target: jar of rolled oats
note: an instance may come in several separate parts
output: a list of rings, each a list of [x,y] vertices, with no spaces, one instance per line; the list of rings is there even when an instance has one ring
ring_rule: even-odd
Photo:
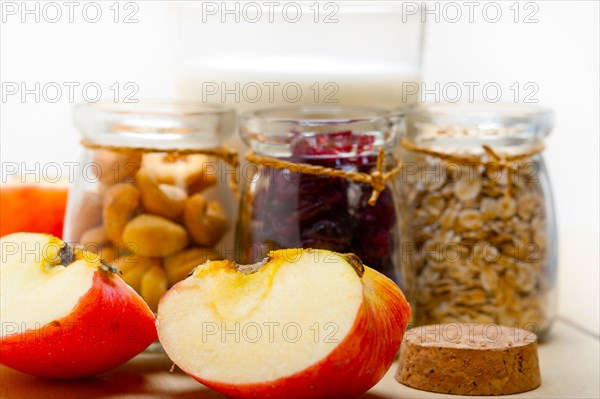
[[[544,138],[550,133],[553,123],[553,112],[542,108],[512,105],[452,105],[417,106],[406,114],[406,132],[401,142],[403,167],[400,200],[402,220],[400,276],[413,310],[414,323],[418,325],[457,322],[493,323],[530,329],[543,336],[550,326],[554,315],[557,258],[556,225],[550,186],[543,160]]]
[[[163,102],[115,103],[102,101],[94,104],[82,104],[75,107],[75,125],[82,135],[83,154],[76,180],[69,194],[64,235],[64,240],[80,244],[87,250],[98,254],[121,271],[123,279],[144,298],[152,310],[156,310],[159,298],[168,288],[187,276],[194,267],[208,260],[225,256],[225,249],[233,247],[233,227],[237,210],[237,199],[232,189],[236,182],[237,153],[224,146],[225,141],[234,134],[236,122],[235,111],[226,107],[189,102]]]

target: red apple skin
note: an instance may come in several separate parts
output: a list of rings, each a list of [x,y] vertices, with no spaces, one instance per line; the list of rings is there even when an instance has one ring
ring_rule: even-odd
[[[9,184],[0,188],[0,208],[2,212],[0,219],[0,236],[23,231],[45,233],[58,237],[62,237],[63,227],[67,203],[68,187],[58,184]]]
[[[80,298],[74,310],[68,316],[50,323],[37,330],[6,336],[0,340],[0,363],[22,372],[37,376],[44,377],[69,379],[90,376],[107,371],[120,365],[144,350],[151,343],[157,339],[154,315],[143,300],[119,278],[109,272],[98,270],[94,274],[92,287]]]
[[[391,366],[399,350],[402,339],[410,318],[411,308],[398,286],[386,277],[370,268],[365,267],[365,272],[362,279],[364,295],[362,308],[350,333],[326,359],[294,375],[266,383],[235,385],[204,380],[189,374],[203,384],[232,398],[296,398],[300,399],[337,398],[355,398],[366,392],[382,379]]]

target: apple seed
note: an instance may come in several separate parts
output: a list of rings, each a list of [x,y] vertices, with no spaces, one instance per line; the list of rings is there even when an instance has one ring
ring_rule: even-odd
[[[251,264],[244,265],[240,264],[236,264],[236,270],[244,274],[251,274],[255,273],[263,267],[263,266],[271,261],[271,257],[266,257],[261,261]]]
[[[352,253],[347,253],[340,256],[345,260],[351,265],[361,279],[363,276],[365,271],[364,266],[358,256]]]
[[[75,254],[73,246],[67,243],[65,243],[63,247],[60,249],[58,254],[60,259],[60,265],[61,265],[65,267],[69,266],[75,259]]]

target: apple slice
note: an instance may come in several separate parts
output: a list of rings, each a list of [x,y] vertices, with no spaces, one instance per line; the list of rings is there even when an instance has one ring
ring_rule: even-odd
[[[160,341],[171,360],[187,373],[209,387],[234,398],[264,397],[269,398],[316,398],[355,397],[367,391],[382,378],[391,365],[397,353],[410,316],[410,308],[398,286],[383,275],[364,266],[354,254],[338,254],[323,250],[290,250],[272,251],[264,261],[253,265],[238,265],[230,261],[210,261],[198,267],[191,276],[172,287],[162,298],[158,309],[157,324]]]
[[[142,351],[157,338],[153,314],[141,297],[117,275],[118,270],[107,264],[96,255],[71,246],[50,235],[26,233],[17,233],[3,237],[0,241],[2,258],[0,268],[0,320],[2,326],[0,340],[0,363],[23,372],[39,376],[58,378],[76,378],[97,374],[118,366]]]

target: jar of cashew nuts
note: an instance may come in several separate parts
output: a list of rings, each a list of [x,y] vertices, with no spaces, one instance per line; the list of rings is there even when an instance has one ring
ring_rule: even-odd
[[[225,148],[223,143],[233,134],[236,124],[234,111],[224,107],[190,103],[165,103],[143,102],[133,104],[99,103],[78,105],[75,109],[75,125],[81,133],[84,152],[75,183],[70,192],[65,227],[65,240],[79,243],[122,271],[122,278],[146,300],[152,310],[156,310],[159,298],[170,286],[185,278],[194,267],[210,259],[221,258],[233,239],[232,225],[236,217],[237,203],[232,187],[236,180],[237,154]]]
[[[401,276],[413,309],[414,323],[418,325],[458,322],[493,323],[530,329],[543,336],[550,326],[554,316],[557,257],[556,224],[550,187],[543,159],[544,139],[552,129],[553,113],[542,108],[511,105],[453,105],[418,106],[406,114],[406,133],[400,143],[404,168],[402,174],[400,207],[403,221],[401,239]]]

